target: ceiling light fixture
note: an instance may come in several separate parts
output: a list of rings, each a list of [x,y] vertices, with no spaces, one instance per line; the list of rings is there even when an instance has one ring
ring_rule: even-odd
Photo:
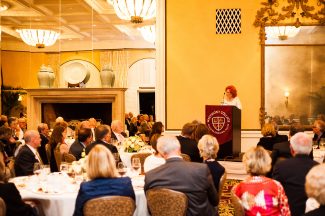
[[[144,39],[149,42],[151,43],[155,43],[155,25],[149,25],[147,26],[139,27],[138,29],[141,33]]]
[[[16,30],[20,35],[20,36],[25,43],[31,46],[35,46],[38,48],[43,48],[46,46],[50,46],[54,44],[58,38],[59,37],[59,33],[54,31],[49,30],[35,29],[18,29],[20,30]]]
[[[10,7],[8,3],[2,1],[0,4],[0,12],[8,10],[9,6]]]
[[[273,26],[271,27],[266,27],[265,29],[267,37],[274,38],[282,40],[286,40],[289,38],[295,37],[299,32],[300,30],[299,26],[298,28],[294,26]]]
[[[113,5],[115,11],[118,17],[124,20],[129,20],[133,23],[141,23],[144,21],[142,20],[147,20],[155,17],[156,15],[156,0],[108,0],[106,1],[112,5]]]

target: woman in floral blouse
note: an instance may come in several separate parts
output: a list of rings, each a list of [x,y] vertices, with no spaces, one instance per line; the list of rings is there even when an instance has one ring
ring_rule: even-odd
[[[289,207],[287,198],[284,190],[282,186],[278,181],[268,178],[264,176],[271,168],[271,159],[269,155],[266,150],[262,147],[254,147],[245,153],[243,160],[247,172],[250,176],[246,179],[237,185],[233,188],[232,192],[235,196],[239,198],[240,202],[244,209],[246,215],[258,215],[279,216],[277,215],[286,216],[291,215]]]

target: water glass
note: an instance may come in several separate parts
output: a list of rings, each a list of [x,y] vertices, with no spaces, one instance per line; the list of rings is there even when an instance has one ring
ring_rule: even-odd
[[[122,162],[118,162],[117,168],[118,172],[122,178],[126,173],[127,171],[127,169],[126,165]]]
[[[135,172],[139,175],[141,171],[141,165],[140,158],[132,158],[132,167]]]
[[[35,162],[33,168],[33,172],[35,175],[39,175],[41,172],[41,167],[40,163],[36,162],[36,164]]]
[[[320,141],[319,146],[321,150],[325,150],[325,138],[321,138]]]

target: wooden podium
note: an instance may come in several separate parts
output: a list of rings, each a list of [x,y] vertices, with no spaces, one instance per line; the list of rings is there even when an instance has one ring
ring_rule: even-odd
[[[235,106],[223,105],[206,105],[205,110],[206,124],[209,129],[211,134],[217,138],[220,148],[218,154],[218,159],[230,158],[234,158],[238,156],[241,151],[241,110]]]

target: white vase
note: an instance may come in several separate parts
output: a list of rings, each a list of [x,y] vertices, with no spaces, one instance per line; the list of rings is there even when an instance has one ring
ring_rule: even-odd
[[[101,81],[103,89],[104,88],[110,88],[114,86],[115,76],[115,75],[110,65],[105,65],[100,73]]]
[[[49,75],[48,68],[43,65],[40,68],[40,70],[37,75],[39,84],[40,89],[41,88],[49,88],[50,79]]]
[[[49,83],[49,87],[52,88],[54,84],[55,76],[53,69],[49,66],[48,67],[49,71],[48,69]]]

